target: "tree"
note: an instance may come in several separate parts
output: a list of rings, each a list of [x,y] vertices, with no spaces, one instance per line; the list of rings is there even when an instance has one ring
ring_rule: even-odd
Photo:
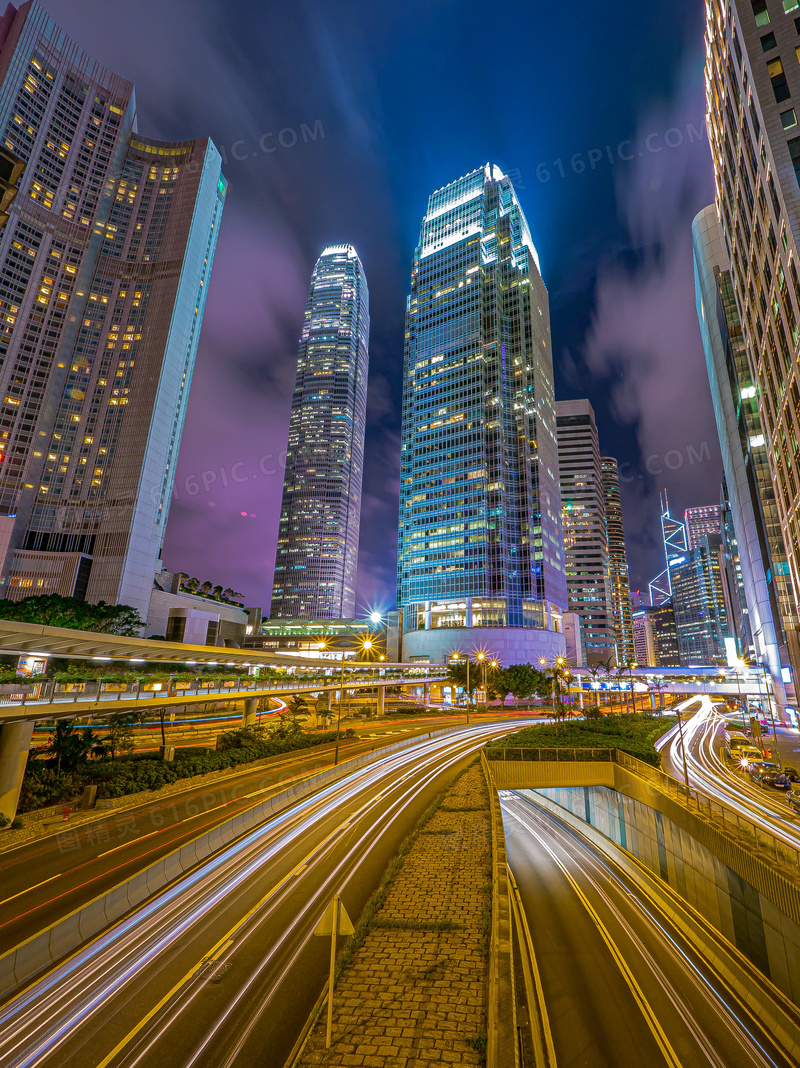
[[[460,688],[466,692],[468,687],[467,676],[468,674],[466,661],[462,659],[458,661],[449,663],[448,667],[447,678],[455,687]],[[469,693],[470,697],[477,687],[480,680],[478,667],[471,665],[469,671]]]
[[[213,586],[210,581],[204,581],[200,586],[198,592],[204,595],[208,595],[212,592]]]
[[[595,690],[596,700],[596,704],[593,713],[593,717],[599,719],[600,711],[599,673],[603,670],[603,666],[599,664],[588,669],[595,683],[597,683],[599,687]]]
[[[103,601],[94,604],[72,597],[52,594],[25,598],[19,601],[0,600],[0,619],[30,623],[133,637],[138,636],[145,623],[134,608],[126,605],[110,605]]]
[[[223,590],[223,597],[228,600],[236,599],[243,600],[243,594],[236,591],[229,587]]]
[[[135,747],[134,732],[134,725],[140,721],[140,716],[135,713],[121,713],[110,716],[106,734],[97,741],[94,751],[107,755],[113,760],[119,755],[132,752]]]
[[[74,771],[82,764],[86,762],[90,751],[96,746],[98,740],[91,730],[77,727],[72,721],[59,720],[49,738],[45,751],[52,754],[54,767],[57,774]]]
[[[200,580],[194,577],[186,579],[183,583],[183,588],[192,593],[194,593],[200,586]]]
[[[222,597],[223,591],[223,587],[220,585],[214,585],[212,592],[214,597],[218,599]]]
[[[544,696],[549,691],[548,681],[544,673],[535,668],[530,664],[518,664],[499,669],[495,672],[494,685],[504,696],[510,693],[518,700],[529,698],[535,695]]]

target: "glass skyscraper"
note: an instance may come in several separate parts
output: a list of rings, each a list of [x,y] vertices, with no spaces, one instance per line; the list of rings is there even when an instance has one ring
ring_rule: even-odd
[[[354,616],[365,431],[368,368],[369,298],[364,269],[353,245],[345,244],[326,247],[314,267],[305,313],[291,413],[274,582],[270,618],[341,618]]]
[[[69,39],[36,1],[16,9],[9,5],[0,23],[0,143],[26,163],[0,242],[0,595],[16,598],[49,592],[133,605],[145,617],[160,557],[193,368],[226,189],[219,153],[208,139],[168,142],[153,141],[137,133],[134,85],[101,66]]]
[[[398,603],[404,613],[406,655],[439,659],[449,651],[493,642],[492,652],[505,659],[564,651],[560,614],[567,606],[548,302],[530,232],[510,179],[489,163],[430,195],[413,262],[406,320],[399,538]]]

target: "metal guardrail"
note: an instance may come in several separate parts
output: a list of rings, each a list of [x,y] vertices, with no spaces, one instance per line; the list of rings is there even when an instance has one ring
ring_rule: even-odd
[[[0,694],[0,707],[21,707],[75,703],[86,701],[104,703],[140,701],[155,701],[185,696],[236,697],[255,691],[261,694],[268,691],[316,692],[322,689],[340,689],[340,680],[330,676],[321,676],[313,680],[303,679],[296,685],[286,679],[270,680],[253,677],[252,683],[243,681],[221,682],[214,686],[168,686],[158,690],[142,688],[141,684],[133,683],[120,688],[118,684],[93,680],[83,683],[58,684],[52,681],[32,684],[20,684],[20,688],[11,693]],[[377,679],[369,678],[345,679],[344,690],[397,685],[423,685],[429,680],[421,680],[416,676],[392,675]],[[3,687],[13,687],[13,683]],[[60,689],[61,685],[70,689]]]
[[[677,803],[723,834],[735,840],[739,846],[750,852],[756,851],[774,861],[796,879],[800,879],[800,850],[726,806],[681,783],[664,772],[618,749],[600,749],[512,747],[494,747],[483,750],[488,761],[548,761],[563,762],[596,761],[613,762],[648,782]]]

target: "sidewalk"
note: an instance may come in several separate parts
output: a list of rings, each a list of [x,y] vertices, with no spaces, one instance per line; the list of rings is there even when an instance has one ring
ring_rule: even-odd
[[[491,835],[488,794],[481,767],[473,766],[457,780],[430,821],[422,828],[404,860],[351,963],[346,966],[335,988],[331,1049],[325,1049],[326,1013],[322,1013],[296,1063],[298,1068],[356,1066],[375,1068],[410,1068],[429,1064],[480,1065],[486,1042],[487,924],[491,887]]]

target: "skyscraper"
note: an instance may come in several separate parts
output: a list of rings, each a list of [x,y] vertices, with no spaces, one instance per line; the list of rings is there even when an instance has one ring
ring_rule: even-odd
[[[605,500],[597,429],[593,409],[588,399],[556,402],[558,455],[567,588],[569,609],[579,614],[582,620],[587,664],[592,667],[609,659],[617,659],[607,538]]]
[[[364,450],[368,369],[369,299],[365,274],[355,248],[347,243],[324,248],[314,268],[304,318],[292,405],[270,617],[275,618],[342,618],[354,615]]]
[[[485,647],[507,663],[564,654],[560,620],[567,603],[562,534],[548,301],[531,235],[511,180],[489,163],[430,195],[412,268],[410,295],[407,302],[400,501],[398,603],[404,612],[406,656],[440,660],[449,653]]]
[[[616,639],[619,665],[637,656],[634,646],[631,612],[632,608],[619,481],[618,461],[612,457],[601,457],[600,461],[604,495],[613,626]]]
[[[747,609],[748,641],[752,641],[756,660],[767,660],[781,705],[785,700],[782,678],[791,666],[794,676],[800,668],[797,627],[798,617],[775,493],[769,467],[767,445],[758,402],[757,376],[753,372],[737,307],[727,250],[714,205],[701,210],[693,224],[696,301],[731,513]]]
[[[674,519],[671,515],[666,489],[661,496],[661,527],[666,566],[665,570],[649,583],[650,605],[660,605],[672,597],[671,569],[676,563],[683,562],[687,551],[686,530],[683,522]]]
[[[686,509],[684,513],[684,522],[686,533],[687,549],[691,550],[698,545],[703,534],[712,534],[721,535],[721,510],[720,505],[699,506]]]
[[[800,385],[798,381],[798,346],[800,342],[800,277],[797,270],[800,251],[800,124],[800,66],[797,61],[797,11],[778,0],[736,0],[729,5],[713,0],[707,5],[706,42],[707,121],[716,181],[715,213],[721,228],[728,264],[716,264],[723,289],[727,269],[744,351],[747,377],[741,377],[739,401],[756,409],[760,429],[749,437],[749,446],[756,451],[763,448],[775,497],[775,511],[782,537],[795,608],[800,601],[800,523],[798,469],[800,462]],[[754,626],[757,655],[766,658],[779,692],[782,665],[775,645],[766,634],[760,639]],[[783,614],[792,662],[797,663],[797,631]],[[705,241],[711,253],[715,234],[695,220],[695,238]],[[741,146],[734,155],[731,145]]]
[[[723,664],[727,662],[725,638],[732,636],[729,624],[721,562],[722,539],[720,534],[705,534],[697,535],[695,547],[688,551],[684,558],[676,560],[671,568],[672,600],[681,666]]]
[[[36,1],[15,8],[9,5],[0,22],[0,142],[26,164],[0,240],[0,588],[10,598],[53,592],[133,605],[145,616],[161,552],[192,373],[226,189],[218,152],[208,139],[168,142],[148,140],[137,132],[133,84],[102,67],[70,40]]]

